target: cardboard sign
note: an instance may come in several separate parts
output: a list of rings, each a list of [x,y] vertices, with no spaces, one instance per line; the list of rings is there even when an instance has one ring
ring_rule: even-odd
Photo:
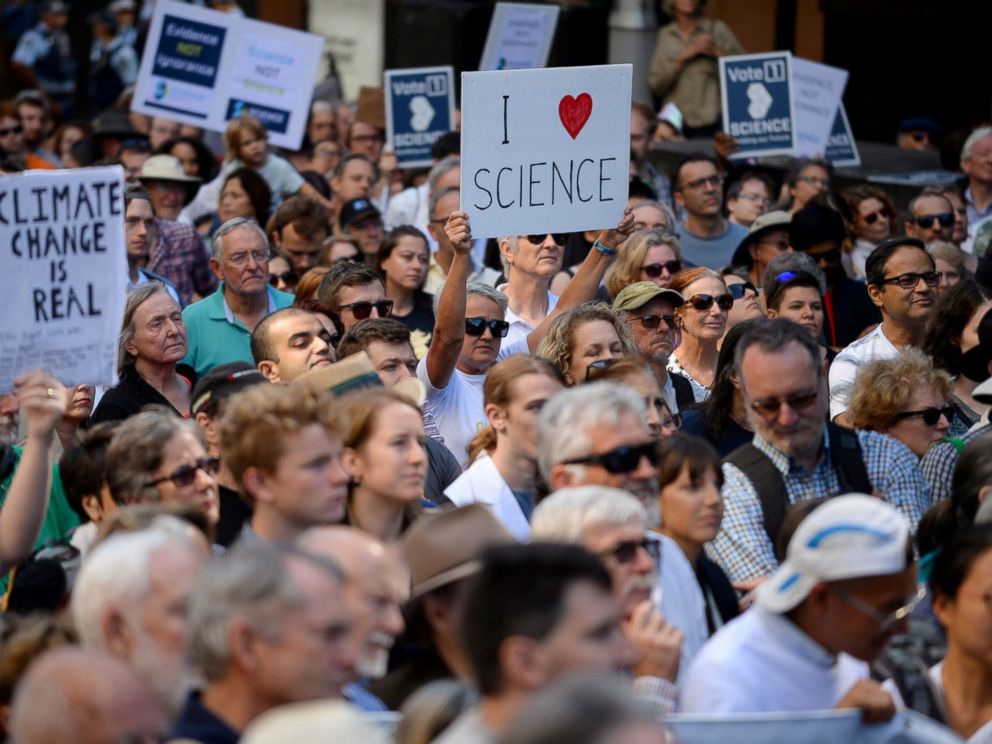
[[[13,379],[23,372],[38,368],[48,371],[67,385],[116,383],[115,362],[128,280],[124,227],[124,173],[120,165],[69,170],[31,171],[17,175],[0,177],[0,296],[4,301],[5,319],[0,335],[0,391],[11,391]]]
[[[631,64],[602,66],[468,73],[462,74],[461,208],[469,214],[473,237],[568,232],[608,228],[617,225],[626,204],[629,184]]]
[[[558,5],[537,5],[521,3],[500,3],[496,4],[479,67],[480,71],[540,68],[546,66],[555,31],[560,9]]]
[[[454,99],[453,70],[450,66],[386,71],[385,76],[385,97],[387,140],[392,146],[401,168],[430,166],[432,162],[431,148],[438,137],[454,129]]]
[[[788,51],[769,53],[720,57],[719,62],[722,102],[723,130],[736,139],[741,148],[732,157],[752,157],[761,155],[792,154],[797,144],[795,110],[792,86],[791,55]]]
[[[276,146],[298,149],[302,140],[323,43],[319,36],[170,0],[157,0],[132,102],[132,110],[152,116],[158,115],[222,133],[229,119],[248,113],[258,119],[269,132],[269,141]]]
[[[841,101],[838,107],[825,152],[826,157],[835,167],[855,167],[861,164],[859,152],[846,113],[846,109]]]
[[[792,58],[792,75],[797,135],[796,156],[823,157],[826,151],[848,77],[848,71],[799,58]]]

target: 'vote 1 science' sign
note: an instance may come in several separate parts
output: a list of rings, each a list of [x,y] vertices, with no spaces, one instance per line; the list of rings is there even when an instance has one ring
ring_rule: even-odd
[[[5,308],[5,320],[0,333],[0,392],[12,390],[13,380],[23,372],[38,368],[46,370],[67,385],[116,383],[115,359],[128,279],[124,229],[124,173],[120,165],[69,170],[35,171],[0,178],[0,292]]]
[[[390,70],[385,72],[385,101],[387,132],[387,140],[393,148],[400,167],[405,168],[428,166],[432,164],[432,146],[439,136],[454,130],[454,108],[453,69],[449,67]]]
[[[320,36],[169,0],[157,0],[132,104],[132,110],[143,114],[161,116],[215,131],[224,131],[228,120],[246,112],[256,118],[268,129],[270,143],[296,150],[302,141],[323,44]]]
[[[749,157],[761,155],[792,154],[797,146],[794,100],[792,86],[791,56],[789,52],[768,53],[723,57],[719,58],[724,131],[736,139],[740,147],[733,157]]]
[[[628,197],[630,144],[631,64],[601,66],[462,73],[461,209],[469,214],[472,234],[476,237],[583,231],[614,227],[620,219]]]

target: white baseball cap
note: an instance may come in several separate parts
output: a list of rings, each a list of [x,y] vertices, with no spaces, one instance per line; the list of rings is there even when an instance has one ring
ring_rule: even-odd
[[[796,607],[818,583],[901,573],[907,566],[910,530],[907,519],[891,505],[876,497],[855,493],[834,497],[815,509],[798,526],[788,546],[786,559],[774,574],[756,589],[756,601],[765,610],[775,613],[784,613]]]

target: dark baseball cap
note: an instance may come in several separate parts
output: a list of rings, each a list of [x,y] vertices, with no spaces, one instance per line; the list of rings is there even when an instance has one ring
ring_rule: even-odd
[[[268,383],[267,379],[254,367],[246,362],[240,361],[217,366],[205,373],[196,383],[193,388],[191,398],[192,402],[191,412],[194,416],[205,408],[210,401],[221,401],[251,386],[262,383]]]
[[[342,207],[340,213],[340,223],[342,228],[354,223],[370,217],[381,218],[381,213],[370,200],[363,198],[358,198],[346,202]]]

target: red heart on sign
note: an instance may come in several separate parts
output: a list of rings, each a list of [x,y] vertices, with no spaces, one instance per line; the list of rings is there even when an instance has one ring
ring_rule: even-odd
[[[564,127],[574,140],[583,128],[591,114],[593,103],[592,97],[587,93],[581,93],[576,99],[569,95],[564,96],[559,102],[559,116]]]

